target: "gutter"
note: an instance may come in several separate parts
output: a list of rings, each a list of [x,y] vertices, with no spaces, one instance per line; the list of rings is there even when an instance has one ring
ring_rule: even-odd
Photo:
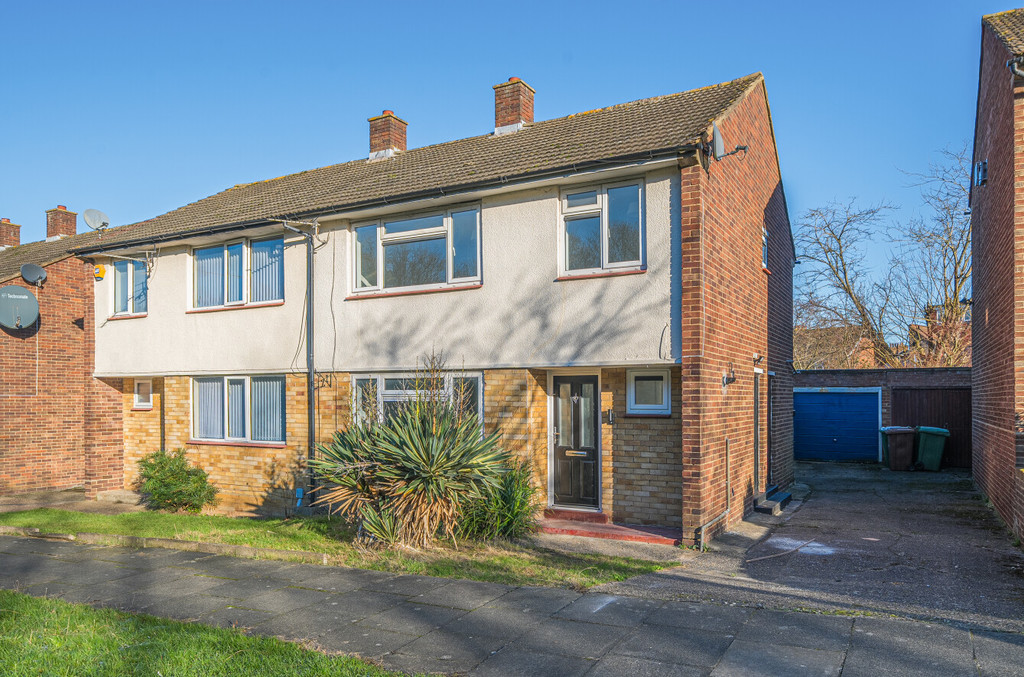
[[[679,146],[616,157],[571,164],[556,168],[471,183],[458,184],[392,196],[330,206],[281,216],[235,222],[213,226],[197,230],[181,231],[115,242],[107,246],[93,246],[70,250],[75,254],[80,255],[97,253],[109,250],[123,249],[146,244],[179,240],[189,237],[223,233],[261,226],[271,225],[289,220],[297,220],[329,215],[337,212],[392,205],[413,200],[450,196],[488,188],[505,186],[530,180],[555,177],[569,173],[578,173],[588,169],[601,168],[627,164],[631,162],[664,159],[696,151],[700,148],[699,144],[692,143]]]

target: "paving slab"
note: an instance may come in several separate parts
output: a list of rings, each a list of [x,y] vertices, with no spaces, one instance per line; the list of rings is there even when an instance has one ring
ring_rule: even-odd
[[[621,677],[626,674],[632,677],[705,677],[710,674],[710,668],[666,663],[636,657],[615,655],[609,655],[599,661],[592,671],[587,673],[587,677]]]
[[[386,667],[417,672],[422,671],[467,673],[503,647],[504,641],[498,638],[469,638],[459,633],[452,633],[445,630],[437,630],[423,636],[401,647],[383,659]]]
[[[475,609],[492,601],[512,590],[512,586],[494,583],[474,581],[458,580],[432,589],[413,598],[417,603],[430,604],[467,610]]]
[[[592,660],[514,647],[507,647],[487,659],[469,674],[475,677],[537,677],[541,675],[557,675],[561,677],[580,677],[593,668],[596,663]]]
[[[434,589],[449,584],[448,580],[434,577],[414,575],[400,575],[369,583],[361,587],[368,590],[410,596],[422,595]]]
[[[979,673],[982,677],[1018,677],[1024,673],[1024,635],[1007,633],[983,633],[973,633],[973,641],[976,661]]]
[[[844,668],[844,676],[853,677],[882,674],[887,671],[906,676],[957,675],[977,675],[977,670],[974,662],[971,632],[962,629],[928,623],[874,618],[857,618]]]
[[[548,614],[553,614],[581,597],[582,593],[564,589],[524,586],[512,590],[488,603],[486,607],[515,609],[521,611]]]
[[[521,651],[558,654],[590,659],[595,659],[602,656],[622,639],[624,633],[621,627],[594,624],[562,619],[552,619],[546,621],[510,644],[511,648]]]
[[[483,607],[465,614],[446,624],[445,628],[452,632],[458,632],[471,637],[499,637],[510,641],[528,632],[547,619],[549,614],[544,614],[514,609],[490,607]]]
[[[636,629],[620,643],[610,650],[610,654],[649,659],[659,662],[711,668],[716,665],[733,642],[733,635],[689,629],[682,631],[678,628],[667,626],[653,626],[643,625]]]
[[[414,635],[402,634],[376,628],[352,625],[330,628],[316,639],[317,645],[328,651],[338,651],[376,659],[395,651],[418,638]]]
[[[315,565],[296,565],[288,570],[288,577],[294,586],[324,590],[330,592],[345,592],[395,578],[397,574],[369,570]]]
[[[386,610],[358,621],[358,625],[388,630],[417,636],[424,635],[447,624],[453,620],[465,614],[463,610],[417,603],[413,602],[404,602]]]
[[[736,640],[729,648],[718,665],[710,673],[712,677],[777,677],[782,674],[791,677],[831,677],[846,673],[843,667],[844,654],[840,652],[824,651],[806,648]],[[883,671],[874,673],[875,677],[884,674],[902,674]]]
[[[644,619],[661,606],[663,602],[604,594],[588,594],[574,601],[556,613],[554,617],[607,625],[633,627],[639,625]]]
[[[255,595],[243,597],[238,606],[266,611],[277,614],[282,614],[301,609],[307,609],[330,599],[330,594],[322,591],[287,587],[273,590],[265,591]]]
[[[310,609],[310,613],[319,614],[329,616],[339,623],[353,623],[396,606],[408,600],[407,596],[377,592],[369,590],[357,590],[349,592],[331,595],[324,601]]]
[[[210,612],[206,613],[199,617],[198,621],[204,624],[217,627],[244,630],[249,630],[269,621],[273,618],[274,614],[259,610],[250,609],[228,605]]]
[[[681,602],[667,602],[647,616],[643,623],[653,625],[665,625],[674,627],[701,630],[709,632],[718,632],[735,635],[748,620],[753,610],[743,607]]]
[[[255,626],[250,630],[250,634],[278,637],[288,640],[317,640],[328,629],[323,620],[309,610],[303,609],[284,613],[277,614],[271,613],[268,620]],[[242,602],[236,606],[245,608]],[[252,616],[253,620],[259,616]]]
[[[791,613],[766,610],[755,610],[738,632],[736,638],[741,641],[782,645],[834,651],[846,651],[851,641],[851,633],[854,622],[853,618],[802,613]]]

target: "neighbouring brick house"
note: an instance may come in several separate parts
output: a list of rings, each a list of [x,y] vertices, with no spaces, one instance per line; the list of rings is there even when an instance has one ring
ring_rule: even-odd
[[[973,278],[972,335],[973,443],[973,469],[975,481],[1016,535],[1024,535],[1024,358],[1024,236],[1024,106],[1024,8],[983,17],[981,35],[981,54],[973,157],[974,171],[971,199]]]
[[[92,378],[95,323],[93,316],[93,265],[73,256],[72,250],[94,240],[95,233],[76,234],[76,214],[61,206],[47,211],[47,240],[20,244],[20,226],[0,218],[0,288],[12,285],[31,290],[40,305],[39,321],[27,328],[0,328],[0,495],[30,491],[84,487],[90,497],[103,490],[121,488],[123,481],[122,461],[121,380]],[[21,277],[21,265],[28,263],[42,266],[48,275],[41,286],[31,285]]]
[[[221,489],[222,509],[241,512],[279,511],[304,484],[309,435],[321,442],[351,420],[355,397],[377,397],[380,410],[414,395],[409,378],[431,351],[444,351],[451,369],[444,386],[469,390],[487,429],[500,429],[504,445],[531,460],[549,505],[599,514],[616,522],[678,526],[692,539],[700,526],[725,512],[730,490],[732,510],[715,528],[740,520],[769,482],[784,486],[792,480],[792,241],[763,77],[758,73],[732,82],[534,123],[534,90],[516,77],[495,87],[494,133],[420,148],[407,148],[407,123],[389,111],[370,119],[370,157],[267,181],[241,185],[142,223],[111,230],[77,252],[108,266],[109,275],[96,285],[96,375],[122,381],[126,484],[132,480],[136,458],[161,447],[185,447]],[[748,148],[719,160],[709,156],[713,122],[728,142]],[[306,294],[313,300],[307,326]]]

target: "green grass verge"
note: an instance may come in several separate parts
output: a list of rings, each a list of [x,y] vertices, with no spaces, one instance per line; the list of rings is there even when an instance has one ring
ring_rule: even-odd
[[[243,675],[247,677],[290,675],[382,676],[394,674],[350,657],[330,656],[276,639],[248,636],[233,630],[214,628],[68,603],[57,600],[36,598],[0,589],[0,674],[8,676],[32,675],[79,676],[159,675],[181,677],[210,677],[220,675]]]
[[[38,528],[43,531],[64,533],[87,532],[173,539],[325,553],[331,563],[361,568],[511,584],[565,587],[584,590],[596,585],[625,579],[664,568],[666,563],[593,554],[567,554],[505,542],[462,542],[457,547],[443,544],[426,549],[395,548],[386,550],[368,550],[353,543],[353,535],[339,520],[324,518],[256,519],[157,512],[143,512],[108,515],[47,509],[0,514],[0,525]]]

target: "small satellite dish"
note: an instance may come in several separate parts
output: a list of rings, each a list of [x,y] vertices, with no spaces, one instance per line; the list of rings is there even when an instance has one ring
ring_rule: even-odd
[[[726,154],[724,140],[717,124],[713,123],[713,130],[712,149],[714,160],[721,160]]]
[[[34,325],[39,317],[39,308],[37,300],[30,290],[14,285],[10,285],[0,288],[0,326],[10,329],[23,329]]]
[[[104,213],[96,209],[86,209],[83,213],[83,217],[87,225],[94,230],[101,230],[110,226],[110,218]]]
[[[45,269],[38,265],[30,263],[26,263],[21,266],[20,271],[22,278],[27,282],[39,286],[46,280],[47,276]]]

